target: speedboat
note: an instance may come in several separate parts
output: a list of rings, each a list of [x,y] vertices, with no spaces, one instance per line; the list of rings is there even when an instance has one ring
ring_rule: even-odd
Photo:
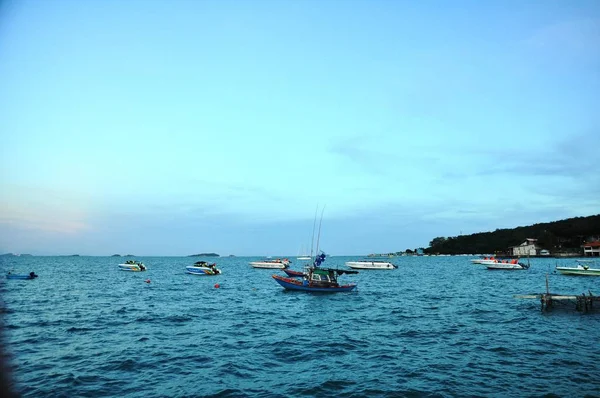
[[[260,261],[250,262],[250,265],[255,268],[274,269],[284,269],[288,267],[290,263],[290,261],[286,258],[282,259],[278,259],[270,260],[268,259]]]
[[[600,276],[600,268],[590,268],[587,261],[585,263],[581,260],[577,260],[580,264],[574,267],[556,267],[556,270],[562,274],[567,275],[593,276]]]
[[[204,261],[199,261],[191,265],[186,267],[186,272],[190,274],[199,275],[215,275],[222,274],[220,270],[216,268],[216,263],[212,263],[210,264]]]
[[[304,260],[302,261],[311,260],[311,257],[307,255],[308,256],[300,256],[296,258],[299,260]]]
[[[146,271],[146,266],[141,262],[133,260],[128,260],[124,263],[119,265],[119,269],[123,271],[128,271],[135,272]]]
[[[22,280],[32,280],[38,277],[38,275],[34,273],[36,272],[31,272],[28,274],[13,274],[10,270],[6,276],[7,279]]]
[[[359,261],[352,261],[344,263],[349,267],[355,269],[370,269],[377,270],[394,269],[398,267],[390,262],[383,261],[379,260],[361,260]]]
[[[482,265],[492,264],[499,261],[492,256],[491,257],[487,257],[475,259],[473,259],[470,261],[474,264],[484,264]]]
[[[527,270],[530,266],[529,264],[519,263],[517,258],[509,261],[507,260],[495,260],[495,262],[483,264],[486,265],[488,270]]]

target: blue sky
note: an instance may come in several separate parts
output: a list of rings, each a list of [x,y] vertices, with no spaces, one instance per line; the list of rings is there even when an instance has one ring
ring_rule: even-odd
[[[320,246],[336,255],[396,251],[428,245],[431,239],[600,213],[600,177],[598,162],[600,119],[600,3],[596,1],[421,1],[37,1],[4,1],[0,7],[0,252],[47,254],[91,254],[184,255],[204,251],[240,255],[293,255],[310,242],[316,205],[325,206]]]

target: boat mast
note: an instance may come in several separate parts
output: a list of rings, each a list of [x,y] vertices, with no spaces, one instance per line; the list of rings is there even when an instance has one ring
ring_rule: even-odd
[[[321,227],[323,215],[325,207],[325,205],[322,210],[321,216],[320,219],[318,233],[317,244],[316,251],[316,255],[318,255],[319,247],[320,235],[321,231]]]
[[[310,256],[312,260],[313,254],[314,236],[315,234],[316,220],[318,208],[318,204],[315,210],[315,214],[313,224],[313,230],[311,242],[311,245]]]

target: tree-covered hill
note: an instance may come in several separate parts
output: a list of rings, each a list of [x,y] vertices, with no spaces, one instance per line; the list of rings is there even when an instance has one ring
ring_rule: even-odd
[[[528,238],[538,239],[537,245],[552,252],[563,251],[570,251],[577,252],[581,251],[581,245],[588,239],[600,239],[600,214],[587,217],[579,217],[546,223],[542,223],[510,229],[498,229],[493,232],[488,232],[452,237],[437,237],[430,242],[430,247],[425,250],[426,253],[452,254],[477,253],[503,253],[508,251],[509,247],[519,245]]]

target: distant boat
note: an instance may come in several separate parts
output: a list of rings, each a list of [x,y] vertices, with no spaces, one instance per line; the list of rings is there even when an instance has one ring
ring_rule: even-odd
[[[557,271],[564,275],[590,276],[600,276],[600,268],[590,268],[588,263],[594,264],[594,260],[578,260],[578,262],[583,264],[578,264],[574,267],[556,267]]]
[[[272,260],[266,259],[266,260],[250,262],[250,265],[255,268],[274,269],[284,269],[288,267],[290,263],[290,261],[286,258],[282,259],[276,259]]]
[[[311,260],[312,257],[308,254],[304,254],[308,252],[308,250],[303,247],[301,247],[299,251],[299,253],[297,259],[300,260],[306,261],[307,260]]]
[[[199,275],[216,275],[221,274],[221,270],[216,268],[216,263],[212,263],[210,264],[204,261],[199,261],[191,265],[186,267],[186,272],[190,274]]]
[[[147,269],[145,265],[141,262],[133,260],[128,260],[124,263],[119,265],[119,269],[123,271],[137,272],[146,271]]]
[[[392,269],[399,268],[391,262],[382,261],[378,260],[360,260],[358,261],[351,261],[344,263],[349,267],[354,269],[377,270],[381,270]]]
[[[34,273],[36,272],[31,272],[28,274],[13,274],[12,272],[8,272],[6,276],[7,279],[22,280],[32,280],[38,277],[39,276]]]

